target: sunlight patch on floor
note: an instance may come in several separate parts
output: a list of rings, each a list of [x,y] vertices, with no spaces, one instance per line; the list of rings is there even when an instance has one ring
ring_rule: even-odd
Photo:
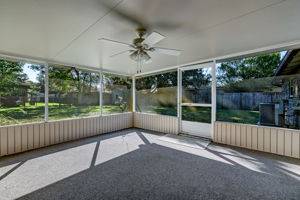
[[[14,199],[47,186],[71,176],[89,168],[93,155],[96,143],[89,143],[91,144],[82,145],[77,147],[64,150],[28,160],[21,165],[1,180],[0,181],[0,194],[5,194],[9,196],[2,196],[2,198],[7,199]],[[9,165],[2,170],[12,169],[16,164]]]
[[[223,154],[222,156],[230,161],[234,163],[236,163],[236,165],[241,166],[250,170],[261,173],[270,174],[267,171],[267,169],[264,163],[257,161],[243,158],[234,156],[235,155],[225,155]]]
[[[132,133],[107,139],[108,140],[101,140],[97,154],[95,165],[98,165],[103,163],[121,156],[133,151],[139,149],[139,145],[145,144],[136,132],[132,132]]]
[[[1,167],[0,168],[0,177],[2,177],[6,175],[6,174],[10,172],[10,170],[13,170],[16,166],[20,164],[20,162],[19,162],[17,163],[16,163],[9,165]],[[0,181],[1,183],[1,178]]]
[[[280,162],[282,161],[277,161],[278,165],[277,167],[281,172],[286,174],[287,175],[292,177],[300,181],[300,165],[290,163]]]

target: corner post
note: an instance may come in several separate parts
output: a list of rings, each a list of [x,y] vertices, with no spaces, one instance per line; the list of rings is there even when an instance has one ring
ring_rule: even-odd
[[[136,111],[136,80],[135,76],[132,76],[132,112],[135,113]]]
[[[103,73],[101,69],[99,73],[100,76],[99,83],[100,81],[99,86],[100,86],[99,91],[100,89],[99,94],[99,104],[100,108],[99,113],[100,111],[100,116],[104,115],[103,114]]]
[[[178,135],[181,131],[181,110],[182,94],[182,71],[179,67],[177,70],[177,110],[178,126]]]
[[[211,118],[212,124],[212,138],[214,141],[214,136],[216,117],[216,112],[217,104],[216,100],[217,96],[217,92],[216,88],[217,86],[216,73],[216,69],[217,65],[216,60],[213,61],[212,70],[212,114]]]
[[[44,110],[45,108],[44,112],[45,110],[45,117],[44,115],[45,119],[44,118],[45,122],[48,122],[49,118],[48,120],[49,112],[48,114],[49,110],[49,106],[48,108],[49,100],[49,72],[48,63],[46,63],[44,67],[45,67],[45,90],[44,88],[45,92],[44,96],[45,100],[44,101],[45,105]]]

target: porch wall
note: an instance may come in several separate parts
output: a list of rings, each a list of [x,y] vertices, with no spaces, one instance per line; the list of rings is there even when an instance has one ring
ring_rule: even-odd
[[[21,152],[61,143],[78,139],[83,138],[89,137],[123,129],[133,127],[133,113],[124,113],[122,114],[116,114],[104,116],[90,117],[76,119],[72,119],[56,121],[27,124],[6,126],[0,127],[0,156],[8,155]]]
[[[151,130],[161,132],[173,134],[178,134],[178,119],[177,117],[162,115],[155,114],[141,113],[134,113],[134,127],[139,128]]]
[[[214,142],[256,150],[266,152],[298,158],[300,158],[300,130],[296,130],[280,128],[269,127],[252,125],[248,125],[232,123],[222,122],[215,122],[214,127],[214,134],[213,138]]]
[[[6,126],[0,127],[0,156],[8,155],[48,146],[74,140],[93,136],[133,127],[173,134],[178,134],[178,118],[170,116],[142,113],[123,113],[104,116],[90,117],[47,122]],[[288,129],[250,125],[222,122],[214,122],[214,129],[213,142],[235,146],[297,158],[300,158],[300,130],[294,130]]]

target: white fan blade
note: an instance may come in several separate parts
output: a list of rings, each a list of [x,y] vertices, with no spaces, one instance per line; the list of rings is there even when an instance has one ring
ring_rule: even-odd
[[[110,58],[114,58],[129,52],[133,51],[134,50],[127,50],[111,55]]]
[[[152,32],[143,42],[143,44],[146,44],[150,47],[161,41],[161,40],[165,38],[166,37],[156,32]]]
[[[161,48],[155,47],[154,50],[155,48],[155,52],[168,55],[176,56],[180,56],[182,51],[180,50],[171,49]]]
[[[152,59],[147,60],[149,61],[145,61],[145,64],[148,64],[152,62]]]
[[[111,42],[120,44],[125,45],[131,47],[132,45],[128,43],[118,41],[105,38],[102,38],[98,39],[98,40]]]

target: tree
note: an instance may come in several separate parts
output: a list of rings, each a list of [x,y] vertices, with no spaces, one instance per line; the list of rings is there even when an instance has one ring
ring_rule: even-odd
[[[35,82],[32,86],[36,92],[39,92],[44,93],[45,91],[45,67],[42,65],[37,65],[34,64],[27,66],[34,71],[37,72],[38,72],[37,75],[37,82]]]
[[[83,99],[84,101],[84,96],[92,92],[97,92],[99,83],[99,73],[96,73],[84,70],[80,70],[74,67],[64,67],[52,65],[49,68],[49,74],[48,72],[49,80],[49,93],[51,94],[55,93],[61,98],[68,97],[69,94],[76,94],[78,98],[75,103],[80,105],[84,104]]]
[[[25,84],[25,83],[28,79],[27,75],[23,73],[23,67],[24,63],[11,61],[0,59],[0,107],[2,104],[2,96],[8,96],[19,95],[22,91],[20,84]]]
[[[172,87],[177,86],[177,71],[173,71],[175,72],[171,72],[160,74],[138,78],[136,81],[136,89],[139,90],[148,89],[152,89],[166,87]]]
[[[19,92],[20,88],[18,87],[21,83],[25,83],[28,79],[27,75],[23,73],[23,63],[5,60],[0,60],[0,95],[15,95]]]
[[[280,53],[274,53],[270,54],[267,54],[259,56],[251,57],[227,62],[223,62],[219,68],[218,74],[218,81],[223,84],[241,81],[242,80],[254,79],[261,78],[270,77],[274,76],[275,71],[278,67],[280,63]]]
[[[131,87],[131,83],[132,85],[131,79],[130,79],[127,77],[121,77],[113,75],[107,74],[106,73],[103,77],[103,81],[105,89],[107,87],[112,88],[116,86],[120,86],[121,85],[127,88],[128,89],[132,88]]]
[[[207,72],[206,69],[199,68],[201,69],[190,70],[184,71],[182,77],[182,84],[185,89],[188,89],[197,90],[210,84],[211,82],[211,76],[210,72]]]
[[[237,91],[242,92],[246,92],[257,91],[255,92],[270,90],[274,87],[271,83],[272,78],[275,73],[275,71],[278,67],[280,63],[280,53],[271,53],[273,54],[268,54],[236,60],[227,62],[223,62],[218,69],[218,74],[217,79],[218,85],[223,87],[224,89],[232,92]]]
[[[80,70],[74,67],[49,66],[49,73],[48,71],[50,93],[59,93],[64,94],[73,92],[77,92],[88,93],[92,91],[96,90],[99,83],[99,74],[87,71]],[[43,92],[44,88],[45,74],[44,66],[35,65],[31,65],[31,69],[33,69],[40,72],[37,78],[39,81],[40,87]]]

